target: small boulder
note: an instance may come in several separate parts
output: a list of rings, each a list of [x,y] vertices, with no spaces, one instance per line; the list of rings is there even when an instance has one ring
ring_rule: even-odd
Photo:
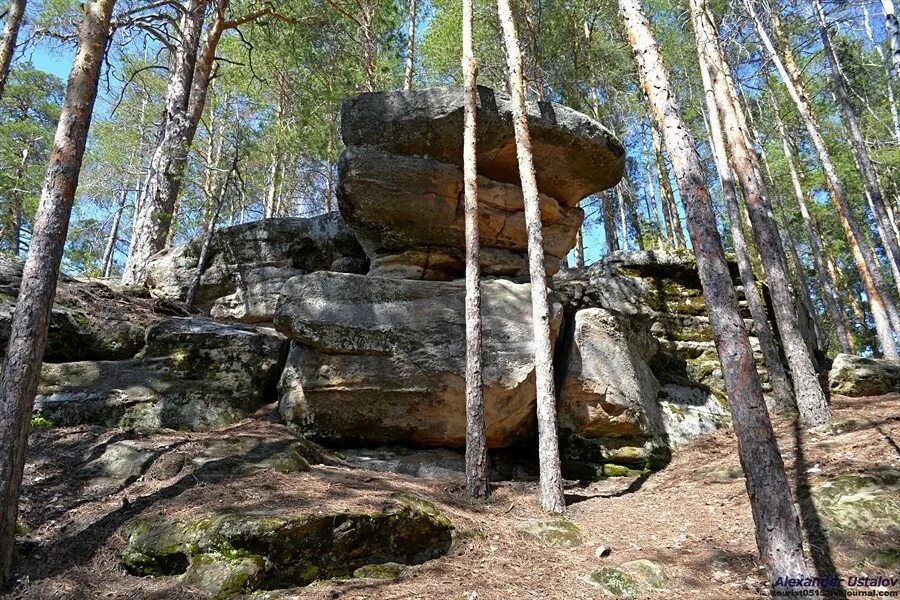
[[[577,524],[563,517],[557,517],[549,520],[534,520],[528,521],[519,526],[519,531],[527,536],[537,540],[548,546],[563,548],[574,548],[582,545],[584,541],[580,529]]]
[[[834,360],[829,376],[829,385],[831,393],[854,397],[873,396],[900,392],[900,359],[877,359],[845,354],[838,354]]]

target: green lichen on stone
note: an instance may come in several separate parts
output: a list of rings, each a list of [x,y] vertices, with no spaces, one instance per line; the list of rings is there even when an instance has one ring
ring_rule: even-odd
[[[584,543],[579,527],[574,523],[562,517],[558,517],[549,520],[539,521],[529,521],[518,527],[521,532],[549,546],[564,548],[576,548]]]
[[[38,414],[37,414],[32,417],[30,423],[30,429],[34,430],[42,428],[52,428],[55,424],[51,421]]]
[[[881,469],[865,473],[842,475],[832,479],[814,482],[811,489],[811,497],[817,512],[823,520],[826,528],[848,532],[877,532],[894,531],[900,534],[900,471],[892,469]]]
[[[201,554],[193,557],[187,570],[181,580],[188,586],[200,588],[208,594],[215,600],[226,600],[251,589],[259,582],[264,569],[264,561],[261,557],[246,553],[220,553]]]
[[[640,582],[653,589],[665,589],[668,582],[668,577],[663,567],[658,564],[646,559],[639,559],[621,564],[619,568],[631,574]]]
[[[585,578],[588,583],[598,586],[606,593],[616,598],[623,600],[631,600],[637,597],[638,589],[638,584],[630,575],[619,569],[610,567],[602,567],[593,571]]]
[[[124,529],[127,545],[122,557],[123,564],[129,572],[139,575],[173,575],[199,569],[199,576],[204,576],[205,570],[219,570],[238,564],[240,573],[250,573],[249,564],[263,564],[258,577],[249,575],[242,586],[260,589],[276,589],[307,585],[317,580],[351,576],[356,569],[371,564],[392,562],[407,564],[418,564],[445,554],[451,546],[453,527],[430,502],[409,497],[393,508],[376,513],[343,513],[294,516],[247,514],[231,514],[181,521],[158,517],[149,517],[133,520]]]
[[[353,577],[363,579],[367,578],[371,579],[394,580],[399,578],[407,566],[399,563],[389,562],[388,563],[374,564],[366,565],[357,569],[353,573]]]
[[[644,474],[643,470],[632,469],[626,466],[609,463],[603,465],[602,470],[604,477],[634,477]]]

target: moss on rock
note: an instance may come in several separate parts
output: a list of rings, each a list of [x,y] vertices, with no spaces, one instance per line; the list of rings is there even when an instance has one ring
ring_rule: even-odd
[[[520,526],[519,530],[527,536],[534,538],[549,546],[565,548],[572,548],[582,545],[584,541],[579,527],[571,521],[562,517],[558,517],[553,519],[540,521],[535,520],[526,522]]]

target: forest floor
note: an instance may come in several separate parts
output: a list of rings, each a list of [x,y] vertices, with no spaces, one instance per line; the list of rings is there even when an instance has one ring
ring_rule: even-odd
[[[491,503],[481,504],[468,500],[461,481],[435,481],[339,466],[316,466],[306,473],[285,474],[267,470],[244,471],[211,461],[200,467],[186,459],[213,443],[248,437],[260,443],[276,444],[291,440],[290,431],[264,417],[245,421],[222,431],[203,433],[166,432],[140,433],[129,430],[88,427],[38,429],[31,436],[22,517],[29,533],[20,542],[16,577],[18,582],[8,598],[136,599],[205,598],[173,577],[146,578],[126,574],[118,560],[124,541],[119,528],[137,515],[164,514],[171,516],[206,514],[246,509],[294,512],[358,508],[375,510],[398,491],[431,500],[453,523],[458,533],[449,555],[407,569],[397,581],[356,580],[324,583],[285,591],[279,598],[326,599],[405,599],[478,600],[602,598],[604,594],[582,578],[593,569],[646,558],[663,566],[669,578],[666,590],[644,594],[641,598],[710,600],[765,597],[764,575],[757,562],[750,510],[731,430],[705,437],[677,452],[668,468],[638,479],[610,478],[586,488],[570,490],[569,518],[581,528],[585,544],[569,549],[550,547],[519,532],[522,523],[541,518],[535,482],[504,482],[495,486]],[[833,397],[833,424],[824,430],[798,434],[790,420],[777,418],[775,425],[791,483],[801,488],[842,475],[900,468],[900,395],[865,398]],[[827,543],[815,536],[822,522],[800,494],[804,525],[813,536],[817,565],[832,563],[843,576],[878,573],[878,569],[860,561],[885,540],[896,549],[899,529],[866,535],[831,534]],[[154,450],[141,475],[121,489],[87,488],[77,475],[85,460],[100,457],[109,444],[125,439]],[[601,545],[610,549],[610,555],[598,559],[594,551]]]

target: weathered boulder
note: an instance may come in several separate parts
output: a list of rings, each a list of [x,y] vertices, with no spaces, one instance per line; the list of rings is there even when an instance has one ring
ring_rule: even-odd
[[[134,357],[143,347],[146,328],[161,319],[161,315],[155,314],[152,300],[123,293],[101,282],[78,280],[61,274],[51,315],[44,361],[53,362],[84,360],[116,360]],[[20,283],[23,264],[19,259],[0,256],[0,351],[5,351]]]
[[[635,317],[630,318],[598,307],[578,311],[574,316],[571,347],[566,360],[567,367],[559,394],[559,425],[564,442],[563,455],[576,460],[604,461],[617,457],[620,463],[631,446],[634,462],[641,463],[650,451],[662,445],[663,424],[657,397],[660,385],[647,362],[658,352],[658,343],[647,331],[646,323]]]
[[[730,408],[723,394],[705,389],[701,386],[690,386],[673,383],[666,383],[659,389],[658,400],[662,414],[663,427],[667,445],[671,448],[677,448],[700,436],[712,433],[731,424]]]
[[[368,146],[347,149],[339,164],[341,211],[352,226],[368,256],[373,257],[369,275],[415,279],[444,279],[464,272],[464,242],[465,226],[462,205],[463,178],[460,167],[423,157],[392,155]],[[482,273],[486,275],[517,276],[527,272],[527,244],[521,188],[516,185],[479,177],[479,225]],[[581,208],[564,206],[549,196],[541,195],[541,203],[546,267],[553,272],[573,245],[584,215]]]
[[[321,272],[292,278],[285,284],[276,315],[276,328],[293,340],[280,387],[279,409],[283,417],[316,438],[343,443],[406,443],[425,446],[462,447],[465,440],[465,289],[462,282],[426,282]],[[495,447],[514,446],[530,438],[534,431],[535,392],[533,338],[529,284],[517,284],[502,280],[489,280],[482,284],[482,310],[484,345],[484,389],[488,446]],[[555,340],[562,317],[559,304],[551,298],[552,314],[551,329]]]
[[[445,163],[462,167],[463,91],[462,87],[436,87],[423,90],[364,93],[345,99],[341,112],[341,134],[346,146],[375,146],[394,154],[426,156]],[[625,156],[624,149],[609,130],[593,119],[570,108],[551,102],[529,102],[527,106],[529,129],[539,190],[568,206],[574,206],[586,196],[614,186],[623,176]],[[512,108],[509,96],[479,86],[477,104],[477,160],[479,173],[492,180],[519,185],[519,179],[512,119]]]
[[[316,580],[352,576],[357,569],[386,563],[419,564],[446,554],[450,548],[453,526],[429,503],[413,498],[399,497],[392,505],[377,513],[323,513],[300,515],[245,513],[212,514],[185,520],[156,516],[142,517],[128,523],[123,531],[127,544],[122,556],[122,563],[126,570],[137,575],[184,575],[185,581],[206,589],[218,598],[255,589],[276,589],[306,585]]]
[[[86,361],[43,365],[35,411],[55,424],[68,425],[81,423],[199,430],[215,428],[240,420],[273,398],[276,380],[284,361],[286,340],[275,331],[259,327],[223,324],[201,319],[172,318],[149,328],[145,349],[137,358],[118,361]]]
[[[436,280],[460,278],[464,271],[464,232],[462,167],[462,141],[463,97],[461,88],[446,87],[413,91],[368,93],[349,98],[342,106],[342,135],[346,148],[339,165],[338,203],[348,226],[356,233],[372,262],[370,274],[387,277]],[[577,203],[585,197],[616,185],[624,172],[624,151],[608,130],[589,117],[554,103],[529,104],[529,123],[543,220],[547,273],[556,273],[561,260],[573,246],[584,215]],[[486,88],[479,88],[478,133],[478,158],[482,269],[485,274],[512,277],[528,275],[523,208],[509,98]]]
[[[877,359],[845,354],[839,354],[834,360],[829,376],[829,385],[831,393],[854,397],[881,395],[891,393],[900,392],[900,360],[894,359]]]
[[[282,285],[288,278],[311,271],[328,270],[365,272],[368,266],[367,258],[352,233],[347,229],[338,213],[333,212],[309,218],[277,218],[260,220],[220,229],[214,233],[208,258],[195,301],[195,307],[215,318],[232,319],[247,322],[271,322]],[[194,278],[203,241],[202,235],[182,245],[159,252],[150,261],[147,284],[154,296],[183,301]]]

